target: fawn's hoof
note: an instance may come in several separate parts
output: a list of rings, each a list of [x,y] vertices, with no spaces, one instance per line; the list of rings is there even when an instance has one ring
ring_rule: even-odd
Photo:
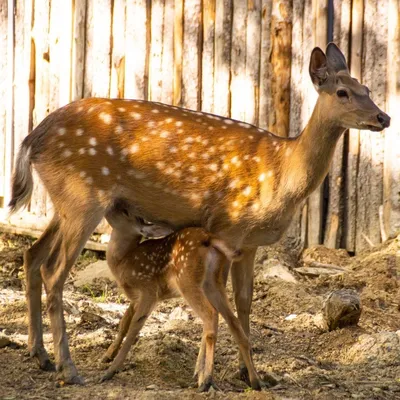
[[[257,391],[261,391],[262,387],[265,386],[263,382],[261,380],[257,379],[250,383],[252,384],[250,385],[252,389]]]
[[[211,376],[209,376],[200,384],[198,388],[198,392],[202,393],[204,392],[208,392],[212,386],[213,390],[220,391],[219,387],[216,385]]]
[[[262,385],[265,387],[270,388],[274,386],[278,385],[279,381],[272,375],[268,373],[264,373],[263,375],[262,373]]]
[[[112,379],[116,372],[114,371],[108,371],[99,379],[99,383],[101,383]]]
[[[240,366],[239,369],[239,379],[246,383],[249,386],[251,386],[250,378],[249,377],[248,370],[246,366]]]

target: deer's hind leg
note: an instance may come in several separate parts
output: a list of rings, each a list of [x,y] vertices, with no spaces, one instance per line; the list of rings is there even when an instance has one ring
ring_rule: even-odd
[[[131,302],[128,308],[125,312],[120,322],[118,331],[117,336],[104,355],[101,360],[103,362],[109,362],[113,360],[117,354],[121,346],[122,342],[125,337],[127,333],[133,316],[135,312],[135,309],[132,302]]]
[[[50,319],[54,345],[54,352],[57,370],[60,374],[63,381],[72,384],[79,384],[83,383],[71,358],[63,313],[63,289],[65,281],[71,268],[84,246],[90,235],[101,220],[104,214],[104,209],[91,203],[88,207],[76,208],[70,211],[64,210],[60,219],[59,227],[55,236],[49,256],[46,262],[41,266],[41,273],[47,294],[47,309]]]
[[[192,281],[189,271],[184,271],[178,284],[180,290],[183,296],[189,305],[201,319],[203,323],[203,331],[199,354],[197,360],[195,372],[195,377],[197,375],[199,391],[202,392],[208,391],[212,386],[217,388],[213,380],[214,361],[218,327],[218,314],[214,308],[207,299],[204,293],[200,283]]]
[[[241,358],[248,372],[251,387],[256,390],[261,390],[261,382],[255,369],[252,358],[250,342],[238,318],[234,315],[227,296],[225,288],[225,280],[223,266],[217,261],[225,258],[214,249],[211,248],[206,266],[206,277],[204,283],[204,290],[210,302],[222,316],[225,319],[234,338],[239,347]]]
[[[41,369],[46,370],[55,370],[54,364],[50,360],[43,343],[42,310],[41,311],[42,278],[40,272],[41,265],[47,261],[52,244],[56,238],[59,227],[59,218],[55,215],[39,239],[33,244],[31,248],[25,251],[24,256],[24,268],[26,279],[26,296],[28,312],[28,349],[31,357],[35,357]]]

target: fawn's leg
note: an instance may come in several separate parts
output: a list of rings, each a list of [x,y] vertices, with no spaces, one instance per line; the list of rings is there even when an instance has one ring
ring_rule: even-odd
[[[125,340],[117,355],[110,366],[100,380],[102,382],[111,379],[122,366],[131,347],[140,331],[144,325],[152,310],[157,303],[157,298],[154,291],[143,291],[136,306],[135,312],[131,319],[127,335]]]
[[[218,326],[218,314],[214,308],[207,299],[201,286],[196,283],[191,281],[190,273],[185,271],[182,276],[178,285],[181,292],[186,301],[195,312],[203,320],[203,330],[202,343],[196,365],[196,372],[198,379],[199,392],[204,392],[209,390],[211,386],[215,386],[213,380],[213,375],[215,348]]]
[[[54,370],[55,368],[53,364],[50,360],[47,352],[44,347],[43,340],[42,315],[41,305],[42,279],[40,272],[40,267],[48,258],[52,243],[56,236],[59,226],[59,218],[55,215],[40,238],[35,242],[31,248],[25,251],[24,256],[24,268],[26,279],[26,295],[29,325],[28,326],[28,349],[31,357],[35,357],[37,360],[41,369],[46,370]]]
[[[255,369],[254,366],[251,354],[251,347],[247,336],[245,333],[239,320],[234,314],[230,306],[228,298],[226,294],[223,270],[215,262],[206,264],[206,278],[204,282],[204,290],[207,297],[210,302],[223,317],[227,323],[232,334],[239,347],[241,357],[248,371],[251,387],[256,390],[261,390],[261,382]],[[210,250],[215,252],[215,250]]]
[[[63,313],[63,287],[66,279],[71,268],[82,249],[88,238],[100,221],[104,212],[100,207],[95,208],[91,203],[91,210],[79,209],[74,209],[72,214],[64,211],[63,216],[60,222],[58,231],[47,261],[41,268],[41,272],[47,294],[47,307],[50,319],[54,345],[54,351],[57,371],[59,371],[62,380],[67,383],[76,384],[81,384],[83,383],[71,358]]]
[[[257,249],[243,249],[243,257],[238,261],[233,263],[231,269],[232,284],[238,317],[245,333],[248,338],[250,338],[250,329],[249,320],[252,302],[254,273],[254,260]],[[239,366],[240,378],[249,384],[250,384],[248,372],[244,361],[240,353]]]
[[[111,344],[101,360],[103,362],[109,362],[113,360],[118,352],[121,346],[122,342],[126,335],[128,331],[132,318],[134,314],[134,307],[131,302],[129,306],[123,316],[120,322],[118,332],[116,337],[113,343]]]

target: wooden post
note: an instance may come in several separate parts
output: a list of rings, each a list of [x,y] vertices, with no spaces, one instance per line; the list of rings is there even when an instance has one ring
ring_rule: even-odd
[[[230,76],[231,54],[232,20],[232,0],[223,0],[221,1],[217,1],[216,8],[215,37],[215,52],[214,87],[214,113],[224,116],[230,116]]]
[[[184,4],[185,8],[184,11],[183,54],[182,77],[182,106],[196,110],[200,108],[201,84],[201,60],[202,38],[202,19],[201,0],[186,0]]]
[[[33,127],[35,127],[49,114],[50,90],[49,70],[50,52],[49,44],[50,12],[50,3],[46,0],[36,0],[34,7],[34,23],[33,32],[35,55],[35,106],[33,114]],[[44,218],[46,214],[46,194],[45,189],[35,171],[34,173],[34,188],[32,197],[30,210],[39,218]]]
[[[317,245],[322,242],[323,202],[323,183],[318,189],[311,194],[308,200],[308,221],[307,244],[308,246]],[[328,1],[326,0],[322,1],[312,0],[312,26],[314,27],[312,36],[313,38],[313,45],[325,49],[327,42],[327,33]],[[310,109],[310,113],[317,99],[316,90],[309,85],[310,90],[308,92]],[[304,72],[308,70],[308,65],[311,52],[310,50],[306,52],[307,58],[307,68]],[[310,24],[310,20],[305,19],[305,23]],[[308,81],[310,82],[309,77],[307,77]]]
[[[84,89],[85,97],[97,96],[100,97],[109,97],[110,90],[111,52],[111,0],[88,0],[87,14],[86,39],[86,61],[85,66]]]
[[[400,6],[398,0],[389,0],[388,8],[388,36],[387,41],[388,45],[387,68],[387,106],[388,112],[392,119],[390,128],[385,131],[385,153],[384,168],[383,215],[384,229],[389,237],[393,237],[400,229],[400,161],[400,116],[399,112],[400,108]]]
[[[289,136],[290,111],[290,83],[292,55],[291,49],[292,39],[292,16],[293,12],[291,0],[274,0],[272,8],[271,29],[271,53],[270,57],[271,67],[270,79],[271,101],[271,105],[268,116],[268,130],[280,136],[286,137]]]
[[[247,24],[246,41],[246,81],[249,85],[248,98],[245,104],[245,121],[252,124],[258,124],[259,106],[259,91],[260,69],[261,32],[261,0],[250,0],[248,3]],[[286,113],[289,115],[289,108]]]
[[[208,112],[213,112],[214,100],[214,54],[215,32],[215,0],[203,0],[203,41],[202,64],[202,95],[201,110]]]
[[[14,149],[17,150],[24,137],[28,134],[32,126],[32,110],[34,102],[34,76],[35,72],[34,65],[34,51],[32,51],[32,39],[31,35],[32,25],[32,2],[21,0],[14,1],[15,9],[15,25],[14,29],[15,33],[14,46],[20,50],[14,54],[14,75],[13,110],[14,114],[13,129]],[[14,151],[14,158],[18,152]],[[6,182],[8,186],[11,184]]]
[[[84,73],[85,49],[85,33],[86,5],[86,0],[75,0],[75,3],[73,19],[73,34],[72,51],[71,74],[71,99],[76,100],[83,97]]]
[[[379,215],[379,208],[383,201],[383,183],[384,139],[384,134],[380,132],[360,131],[360,140],[359,166],[357,180],[357,219],[356,242],[356,252],[370,247],[370,243],[377,244],[381,242]],[[370,88],[372,92],[371,96],[375,102],[381,109],[385,110],[387,73],[385,68],[387,64],[387,7],[379,0],[365,0],[364,22],[362,82]]]
[[[174,65],[173,96],[173,104],[179,106],[182,102],[182,60],[183,38],[183,0],[175,0],[175,6],[174,29]]]
[[[4,179],[0,188],[0,194],[3,198],[3,206],[7,205],[10,199],[10,184],[14,155],[13,126],[13,92],[14,70],[14,1],[8,0],[7,4],[0,8],[0,34],[1,39],[0,50],[2,55],[2,59],[0,63],[0,128],[2,132],[0,136],[2,144],[2,151],[0,151],[1,163],[0,173]]]
[[[149,0],[133,0],[127,2],[126,13],[126,37],[125,60],[125,87],[124,91],[125,97],[141,99],[147,99],[148,95],[147,87],[148,75],[148,69],[150,33],[149,29],[150,15],[149,16],[150,5]]]
[[[261,29],[260,67],[260,79],[259,102],[259,111],[258,124],[261,128],[268,129],[268,118],[270,110],[271,99],[270,78],[269,66],[271,50],[271,17],[272,5],[270,0],[262,0]]]
[[[161,72],[162,85],[161,102],[168,104],[173,104],[173,90],[174,68],[173,66],[174,54],[174,0],[165,0],[164,18],[163,37],[162,60],[162,74]]]
[[[344,153],[344,134],[339,140],[336,148],[329,175],[329,190],[328,207],[326,221],[326,226],[324,234],[324,246],[331,248],[338,248],[341,243],[343,221],[344,191]],[[334,13],[333,36],[333,41],[337,43],[349,63],[349,42],[351,18],[351,0],[334,0]]]
[[[247,2],[240,0],[233,0],[232,34],[231,63],[231,116],[236,119],[244,121],[246,117],[245,109],[247,100],[249,99],[251,90],[251,85],[246,76],[246,45],[247,23]]]
[[[347,156],[346,184],[345,191],[345,207],[344,230],[344,240],[345,246],[348,251],[355,251],[357,203],[357,179],[359,148],[359,131],[351,129],[349,132],[349,148]],[[356,79],[361,80],[361,65],[364,11],[364,0],[353,0],[352,5],[352,12],[351,16],[352,20],[351,39],[351,62],[350,67],[351,75]]]
[[[126,0],[114,0],[113,7],[112,36],[113,40],[112,43],[111,70],[110,93],[110,98],[123,98],[124,96],[125,59],[125,23],[126,17],[125,13],[126,9]]]

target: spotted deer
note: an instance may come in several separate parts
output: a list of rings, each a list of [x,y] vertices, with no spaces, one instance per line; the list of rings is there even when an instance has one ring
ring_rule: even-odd
[[[144,225],[142,221],[133,214],[129,206],[120,201],[105,215],[113,229],[107,251],[107,262],[117,281],[131,302],[121,321],[118,335],[105,354],[103,361],[114,360],[100,381],[110,379],[121,367],[129,350],[150,314],[158,302],[181,295],[203,321],[203,331],[202,342],[205,348],[199,353],[195,374],[198,378],[199,391],[206,391],[213,385],[212,376],[218,324],[218,312],[225,319],[237,343],[249,373],[251,387],[258,390],[262,387],[252,361],[249,341],[238,319],[232,311],[225,290],[226,271],[224,269],[228,260],[238,259],[240,255],[231,250],[219,239],[208,233],[202,228],[186,228],[160,239],[147,240],[141,243],[142,235],[149,237],[164,236],[170,232],[167,228],[150,225]],[[217,268],[208,266],[217,264]],[[125,343],[121,343],[126,335]]]
[[[28,204],[33,190],[32,165],[34,166],[54,205],[54,216],[39,240],[25,253],[24,265],[27,281],[27,298],[29,321],[29,348],[31,355],[37,358],[42,369],[53,367],[42,340],[41,289],[43,281],[47,294],[47,307],[53,335],[55,362],[63,380],[69,383],[82,382],[70,355],[65,325],[62,300],[63,286],[69,271],[88,238],[105,214],[111,203],[117,199],[123,199],[135,207],[138,216],[152,222],[166,224],[177,230],[192,226],[202,226],[233,249],[242,249],[243,257],[230,268],[237,312],[245,333],[249,335],[249,318],[253,288],[253,262],[257,246],[275,243],[286,230],[297,207],[322,181],[327,174],[338,139],[347,128],[380,131],[389,126],[391,118],[378,108],[369,96],[369,89],[350,76],[345,58],[337,46],[331,42],[324,53],[319,47],[312,50],[309,68],[310,77],[319,95],[310,119],[301,134],[293,138],[283,138],[249,124],[227,118],[150,101],[91,98],[73,102],[51,113],[23,140],[18,155],[12,182],[12,198],[9,205],[11,214]],[[247,376],[246,366],[241,358],[240,369],[243,379]]]

